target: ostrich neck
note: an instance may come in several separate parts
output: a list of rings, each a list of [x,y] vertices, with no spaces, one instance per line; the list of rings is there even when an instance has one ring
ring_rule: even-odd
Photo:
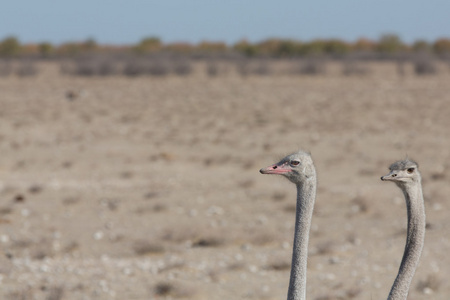
[[[408,223],[406,244],[402,260],[397,277],[396,278],[389,295],[388,300],[405,300],[408,294],[409,288],[420,258],[423,246],[425,234],[425,215],[423,195],[420,182],[415,185],[409,185],[401,189],[402,190],[406,199]]]
[[[297,185],[297,199],[296,210],[295,231],[290,280],[287,300],[304,300],[306,297],[306,278],[309,234],[316,193],[316,178],[314,176]]]

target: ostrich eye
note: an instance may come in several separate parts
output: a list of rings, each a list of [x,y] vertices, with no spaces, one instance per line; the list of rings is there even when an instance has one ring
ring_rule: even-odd
[[[409,168],[406,170],[408,171],[406,172],[410,174],[414,172],[414,168]]]
[[[295,160],[294,160],[289,163],[294,166],[295,166],[299,165],[300,162]]]

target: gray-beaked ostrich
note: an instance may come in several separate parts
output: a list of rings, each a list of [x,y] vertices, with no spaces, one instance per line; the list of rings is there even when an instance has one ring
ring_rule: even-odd
[[[424,242],[426,221],[425,220],[424,202],[421,184],[421,176],[418,170],[418,164],[412,160],[407,159],[393,163],[389,168],[390,173],[380,178],[384,181],[393,181],[402,191],[406,200],[408,224],[407,225],[407,236],[405,249],[399,270],[396,278],[389,294],[388,300],[406,300],[412,279],[419,262]]]
[[[260,170],[261,174],[281,174],[297,186],[297,198],[296,211],[295,230],[290,279],[287,300],[304,300],[306,296],[306,280],[307,264],[309,235],[312,216],[316,194],[316,171],[310,154],[301,151],[299,151],[287,156],[277,163]]]

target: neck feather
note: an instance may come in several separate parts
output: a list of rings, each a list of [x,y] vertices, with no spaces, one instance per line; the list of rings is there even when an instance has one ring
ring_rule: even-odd
[[[425,234],[425,228],[426,224],[425,219],[424,201],[420,181],[417,184],[404,186],[402,189],[406,200],[408,221],[407,236],[406,244],[402,260],[397,277],[396,278],[389,295],[388,300],[406,300],[411,282],[419,262],[423,246]]]
[[[304,300],[306,297],[306,278],[307,266],[308,248],[309,234],[312,216],[316,193],[316,177],[314,176],[297,185],[297,197],[296,212],[295,231],[290,280],[288,295],[288,300]]]

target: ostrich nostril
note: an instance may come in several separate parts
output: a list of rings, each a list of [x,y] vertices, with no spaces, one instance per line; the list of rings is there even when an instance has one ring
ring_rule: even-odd
[[[274,166],[273,169],[277,169],[277,166]]]
[[[392,174],[392,177],[396,177],[398,175],[396,174]]]

